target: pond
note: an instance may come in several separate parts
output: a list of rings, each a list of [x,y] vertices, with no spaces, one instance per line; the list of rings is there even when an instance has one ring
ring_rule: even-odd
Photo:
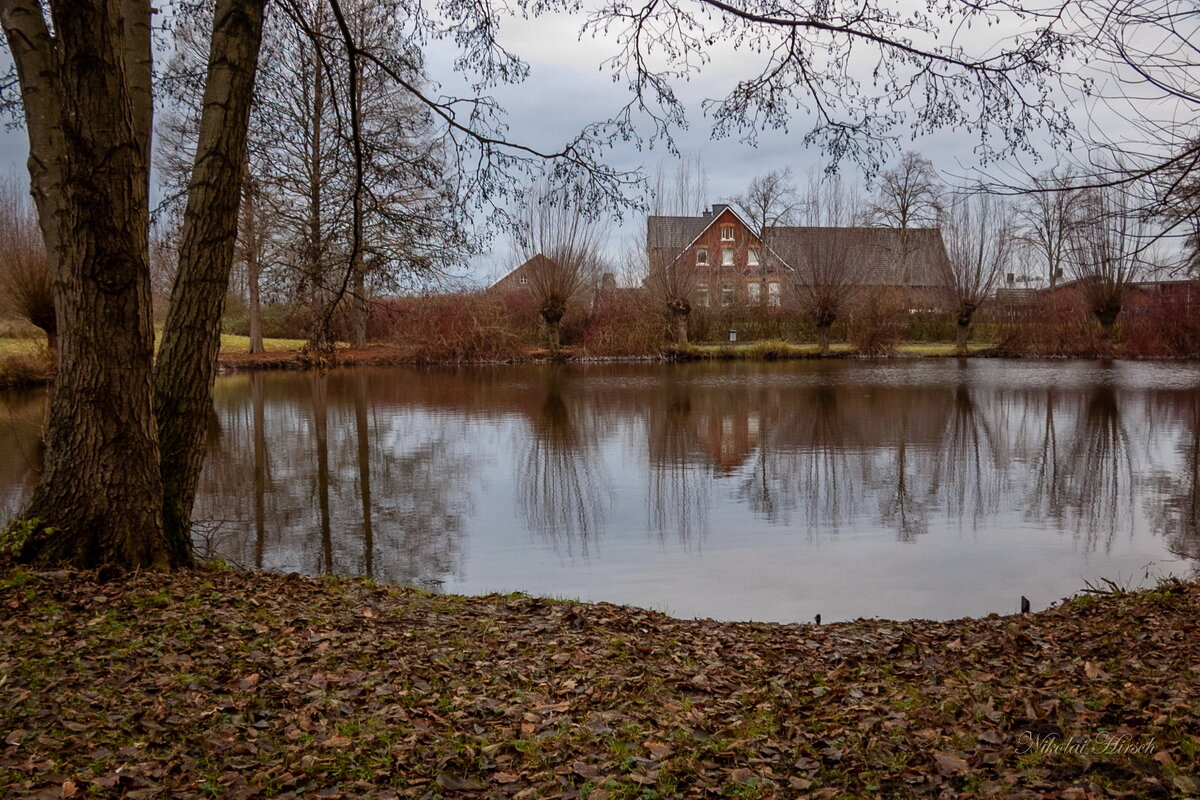
[[[970,361],[926,360],[533,365],[462,368],[361,368],[315,373],[252,373],[220,377],[216,387],[209,452],[196,509],[198,545],[241,565],[314,574],[368,575],[378,581],[463,593],[506,591],[638,605],[685,617],[772,621],[844,620],[861,616],[942,618],[1016,611],[1022,594],[1037,608],[1107,578],[1129,586],[1193,572],[1200,550],[1200,367],[1192,363]],[[45,393],[0,394],[0,515],[16,510],[34,479]]]

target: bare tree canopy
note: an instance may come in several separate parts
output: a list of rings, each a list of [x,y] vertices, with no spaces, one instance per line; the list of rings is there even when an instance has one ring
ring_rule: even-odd
[[[946,249],[946,282],[956,319],[956,345],[961,355],[966,353],[971,322],[976,311],[988,300],[1010,264],[1014,239],[1011,208],[1008,199],[986,194],[954,197],[947,205],[941,221],[941,230]]]
[[[597,286],[603,269],[602,254],[607,236],[606,220],[586,212],[585,191],[581,188],[579,193],[561,193],[550,180],[544,179],[529,187],[526,203],[521,210],[517,238],[517,256],[523,263],[522,270],[542,320],[548,328],[550,349],[557,354],[560,346],[560,324],[570,305],[579,300],[584,292]]]
[[[1069,263],[1071,274],[1080,286],[1089,309],[1101,327],[1103,338],[1108,341],[1112,339],[1117,320],[1123,308],[1130,287],[1145,275],[1149,267],[1146,254],[1157,233],[1146,217],[1139,198],[1120,187],[1089,190],[1082,204],[1080,221],[1071,230],[1069,241]]]

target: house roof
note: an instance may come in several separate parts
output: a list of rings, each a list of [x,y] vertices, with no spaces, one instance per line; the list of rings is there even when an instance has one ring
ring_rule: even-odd
[[[537,253],[518,266],[501,277],[492,284],[489,288],[493,289],[499,287],[511,278],[516,277],[522,272],[535,267],[542,262],[554,263],[541,253]]]
[[[768,238],[772,247],[784,261],[798,270],[803,270],[806,264],[816,260],[838,259],[855,282],[861,285],[943,286],[946,282],[947,255],[940,231],[934,228],[910,229],[906,266],[907,278],[902,271],[899,242],[895,229],[866,227],[780,227],[769,230]]]
[[[906,279],[901,269],[899,244],[894,229],[869,227],[815,227],[782,226],[767,229],[767,244],[790,269],[798,270],[814,259],[843,258],[847,270],[861,285],[884,285],[945,286],[947,257],[940,230],[933,228],[910,229]],[[715,222],[727,206],[710,214],[696,217],[676,216],[650,216],[647,221],[647,245],[651,252],[666,250],[671,262],[692,246],[705,230]]]

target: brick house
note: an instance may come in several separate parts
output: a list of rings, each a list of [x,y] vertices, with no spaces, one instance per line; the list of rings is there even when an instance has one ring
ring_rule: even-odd
[[[718,204],[701,216],[650,216],[647,221],[647,251],[650,261],[649,269],[693,268],[697,270],[695,306],[730,306],[741,304],[780,306],[788,303],[797,282],[812,271],[817,260],[837,259],[837,268],[845,270],[851,282],[862,288],[907,289],[912,304],[923,309],[941,306],[946,288],[947,254],[939,229],[910,229],[907,256],[903,258],[896,231],[888,228],[779,226],[766,230],[766,243],[730,205]]]

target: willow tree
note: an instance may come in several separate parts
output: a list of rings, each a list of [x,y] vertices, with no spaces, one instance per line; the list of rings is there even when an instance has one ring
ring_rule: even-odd
[[[1003,200],[991,195],[981,194],[957,198],[948,204],[941,218],[941,229],[947,257],[943,262],[944,281],[956,322],[956,348],[959,354],[966,355],[970,328],[974,315],[990,296],[1011,261],[1014,236],[1011,210]]]
[[[607,231],[602,219],[580,202],[581,194],[561,191],[544,178],[532,186],[525,206],[521,209],[517,239],[519,256],[523,263],[522,270],[539,315],[546,328],[551,353],[559,353],[561,321],[572,304],[579,301],[587,291],[597,287],[602,270],[601,258]]]
[[[19,526],[23,557],[76,563],[163,567],[189,560],[187,527],[200,464],[220,323],[234,245],[241,177],[265,0],[216,0],[199,143],[189,186],[176,283],[155,369],[147,240],[152,113],[151,3],[143,0],[0,0],[0,21],[15,63],[29,140],[31,185],[53,273],[60,338],[60,369],[47,425],[45,468]],[[396,60],[358,44],[337,0],[326,0],[338,24],[327,42],[341,39],[321,68],[348,75],[342,135],[350,137],[355,195],[362,202],[369,165],[356,78],[371,64],[438,123],[449,154],[443,174],[459,176],[471,204],[493,208],[512,198],[546,160],[558,187],[583,186],[583,206],[619,202],[632,176],[598,162],[605,147],[617,140],[651,144],[686,122],[676,84],[708,59],[715,42],[734,43],[766,54],[711,109],[717,135],[784,127],[793,113],[821,109],[806,139],[833,155],[873,167],[903,133],[963,127],[1008,147],[1019,147],[1039,124],[1060,132],[1067,116],[1052,102],[1069,42],[1061,18],[1020,3],[949,0],[935,10],[899,15],[883,0],[866,0],[848,9],[823,1],[731,4],[723,0],[618,0],[588,18],[583,30],[606,34],[617,50],[608,64],[634,95],[614,119],[587,126],[558,149],[508,142],[498,106],[492,98],[455,96],[413,80]],[[460,51],[454,66],[471,73],[476,87],[521,81],[530,67],[498,41],[501,20],[509,16],[579,11],[573,0],[510,4],[453,2],[402,5],[413,40],[452,40]],[[1001,23],[1016,29],[1000,51],[987,41],[973,54],[946,33],[974,23]],[[352,236],[342,286],[351,286],[356,262],[365,252],[360,236]],[[871,83],[857,79],[864,49],[875,65]]]

